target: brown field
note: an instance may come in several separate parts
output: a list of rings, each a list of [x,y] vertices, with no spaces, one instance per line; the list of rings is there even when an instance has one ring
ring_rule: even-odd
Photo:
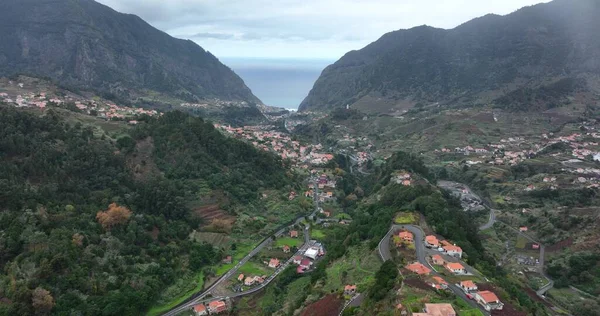
[[[403,281],[406,285],[407,285],[413,288],[423,289],[422,290],[434,291],[434,289],[429,285],[422,280],[418,278],[408,278]]]
[[[569,238],[554,244],[546,247],[546,251],[549,252],[553,252],[562,250],[571,246],[571,244],[572,246],[574,241],[573,238]]]
[[[227,212],[219,208],[219,204],[214,204],[201,207],[194,208],[194,213],[200,217],[204,220],[204,224],[203,229],[207,231],[230,233],[233,225],[235,223],[236,217],[226,213]]]
[[[325,316],[336,315],[340,312],[343,307],[344,301],[335,294],[331,294],[326,296],[320,300],[306,307],[306,309],[302,312],[301,316]]]

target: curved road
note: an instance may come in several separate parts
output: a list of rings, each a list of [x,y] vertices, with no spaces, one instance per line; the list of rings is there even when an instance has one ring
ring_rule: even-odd
[[[421,227],[413,225],[392,225],[392,227],[380,242],[378,246],[379,254],[383,261],[391,260],[392,258],[390,251],[390,246],[389,244],[391,235],[396,231],[402,229],[407,230],[414,234],[414,239],[417,259],[417,261],[431,269],[430,275],[441,276],[429,263],[426,259],[425,248],[424,243],[425,235]],[[461,297],[465,301],[474,308],[478,308],[485,316],[490,315],[490,313],[486,311],[474,301],[467,298],[464,292],[454,284],[448,284],[448,288],[457,296]]]
[[[176,307],[163,315],[164,316],[173,316],[190,309],[195,305],[205,301],[205,298],[218,286],[223,282],[236,274],[240,267],[242,266],[273,241],[271,237],[266,239],[255,248],[231,269],[214,282],[212,285],[203,292],[189,301]],[[233,294],[227,297],[231,298],[251,294],[263,288],[267,285],[282,271],[292,262],[293,255],[290,259],[279,268],[262,284],[250,290]],[[302,254],[305,249],[309,246],[310,238],[310,225],[307,223],[304,228],[304,244],[298,251],[296,255]],[[315,208],[311,216],[313,219],[319,208],[318,195],[318,186],[315,178],[314,181],[314,196]],[[283,234],[290,226],[287,226],[282,228],[274,234],[277,237]],[[305,217],[300,217],[291,226],[301,224]],[[218,298],[211,297],[211,301]],[[220,298],[224,299],[225,297]]]
[[[489,218],[487,223],[479,227],[479,231],[484,230],[491,228],[494,224],[496,220],[496,216],[495,214],[496,210],[492,209],[490,209],[490,213]]]

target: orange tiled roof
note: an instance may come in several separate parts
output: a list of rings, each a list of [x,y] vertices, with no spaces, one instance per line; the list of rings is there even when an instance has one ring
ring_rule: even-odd
[[[420,275],[423,274],[428,274],[432,271],[431,270],[420,263],[417,262],[406,266],[407,269],[411,271]]]
[[[496,295],[496,294],[490,291],[481,291],[477,293],[486,303],[491,303],[499,301],[499,299]]]
[[[459,263],[447,263],[446,267],[451,270],[461,270],[465,268]]]
[[[464,280],[466,281],[461,281],[460,284],[462,287],[467,288],[476,288],[476,286],[474,282],[470,280]]]

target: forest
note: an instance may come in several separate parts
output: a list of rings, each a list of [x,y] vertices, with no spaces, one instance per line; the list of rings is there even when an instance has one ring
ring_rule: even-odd
[[[149,307],[164,288],[186,273],[196,273],[220,260],[220,251],[209,245],[190,241],[187,235],[202,222],[186,205],[187,195],[194,194],[194,181],[203,180],[212,188],[224,191],[235,204],[258,199],[258,188],[278,188],[291,182],[281,160],[241,142],[228,138],[217,132],[209,122],[178,112],[168,113],[157,119],[147,118],[128,135],[112,136],[62,117],[60,110],[48,109],[43,116],[0,105],[0,236],[0,315],[67,314],[92,315],[138,315]],[[155,147],[151,157],[161,172],[142,181],[134,177],[127,163],[139,140],[154,138]]]

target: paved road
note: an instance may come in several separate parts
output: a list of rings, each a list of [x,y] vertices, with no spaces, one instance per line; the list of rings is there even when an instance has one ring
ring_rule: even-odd
[[[392,227],[380,242],[378,246],[380,256],[383,261],[391,260],[392,258],[390,251],[390,246],[389,244],[391,235],[395,232],[402,229],[407,230],[414,234],[415,247],[417,260],[422,264],[428,267],[432,270],[431,275],[442,277],[429,263],[426,259],[424,240],[425,234],[419,226],[411,225],[392,225]],[[490,313],[486,311],[474,301],[467,298],[464,292],[454,284],[449,284],[448,287],[453,293],[461,298],[474,308],[478,308],[484,315],[488,316]]]
[[[487,223],[479,227],[479,230],[485,230],[491,228],[494,224],[496,220],[496,214],[495,216],[496,210],[492,209],[490,209],[490,213],[489,218]]]
[[[263,249],[267,246],[271,244],[273,240],[270,237],[266,239],[255,248],[231,269],[223,275],[208,288],[203,292],[189,301],[181,305],[162,315],[165,316],[173,316],[189,309],[195,305],[204,302],[206,297],[217,287],[223,282],[233,276],[237,275],[237,270]],[[250,294],[260,290],[268,284],[282,271],[292,262],[293,255],[292,257],[271,275],[263,284],[248,291],[238,293],[228,296],[231,298]],[[309,247],[310,241],[310,225],[307,223],[304,228],[304,244],[295,255],[303,254],[305,250]],[[319,209],[318,194],[318,186],[316,180],[313,180],[314,188],[314,200],[315,206],[314,211],[310,216],[314,218]],[[289,227],[289,226],[280,229],[274,234],[277,238],[284,233]],[[300,217],[291,225],[299,225],[304,219],[304,217]],[[211,301],[217,299],[211,297]]]

